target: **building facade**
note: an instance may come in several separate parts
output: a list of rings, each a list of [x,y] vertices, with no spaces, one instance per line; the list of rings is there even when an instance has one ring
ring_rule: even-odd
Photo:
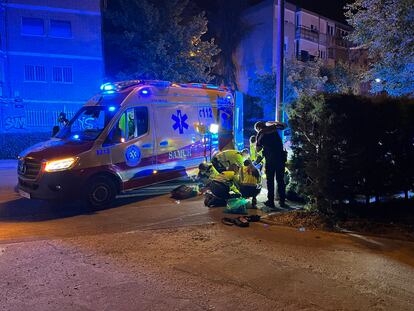
[[[50,131],[56,120],[60,111],[64,111],[70,116],[89,98],[98,91],[103,79],[104,69],[102,42],[100,0],[75,1],[71,0],[0,0],[0,129],[1,133],[18,132],[39,132]]]
[[[332,65],[339,61],[350,61],[351,45],[345,38],[351,30],[349,26],[304,9],[287,2],[285,6],[285,59],[291,59],[295,58],[302,61],[312,60],[319,58],[327,64]],[[270,72],[275,67],[276,61],[277,23],[277,0],[268,0],[248,9],[243,17],[250,30],[243,39],[235,54],[237,65],[237,83],[240,91],[254,96],[251,80],[259,73]]]

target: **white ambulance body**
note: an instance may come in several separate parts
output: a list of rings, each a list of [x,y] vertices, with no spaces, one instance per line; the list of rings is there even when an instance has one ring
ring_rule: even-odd
[[[98,206],[108,204],[118,193],[191,174],[201,162],[206,161],[218,150],[234,148],[235,141],[234,124],[240,122],[240,116],[234,116],[234,102],[232,94],[226,90],[215,86],[199,84],[179,84],[162,81],[125,81],[112,84],[103,84],[101,92],[86,103],[66,126],[53,138],[48,141],[32,146],[20,154],[18,167],[19,189],[22,196],[29,198],[45,199],[68,198],[85,198],[93,205]]]

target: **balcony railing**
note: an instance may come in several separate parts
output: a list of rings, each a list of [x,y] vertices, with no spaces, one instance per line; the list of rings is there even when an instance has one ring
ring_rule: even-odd
[[[319,32],[316,30],[312,29],[302,26],[298,26],[296,29],[296,39],[302,38],[305,39],[318,43],[319,41]]]
[[[319,44],[325,45],[328,47],[337,47],[348,48],[352,46],[351,42],[350,42],[343,37],[336,35],[334,36],[321,33],[320,34],[318,30],[309,28],[304,26],[298,26],[296,29],[296,39],[306,39]]]

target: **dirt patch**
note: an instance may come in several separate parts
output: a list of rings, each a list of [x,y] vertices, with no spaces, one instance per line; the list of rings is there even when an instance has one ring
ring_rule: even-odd
[[[321,214],[317,212],[302,211],[292,211],[269,215],[269,216],[263,219],[266,222],[277,225],[288,226],[298,228],[303,228],[306,230],[314,230],[335,231],[339,232],[344,230],[357,232],[369,235],[375,235],[389,238],[414,241],[414,222],[407,221],[406,216],[403,221],[399,221],[395,216],[385,221],[384,217],[370,217],[366,215],[363,217],[355,215],[349,216],[345,219],[339,219]]]
[[[268,222],[272,224],[279,225],[288,226],[298,228],[303,228],[313,230],[321,230],[330,231],[334,230],[334,222],[327,217],[321,214],[314,212],[302,211],[292,211],[275,214],[272,214],[262,220],[265,222]]]
[[[397,239],[407,240],[414,241],[414,225],[409,225],[398,223],[381,223],[364,219],[351,219],[344,221],[338,222],[338,226],[346,230],[353,231],[370,235],[375,235]]]

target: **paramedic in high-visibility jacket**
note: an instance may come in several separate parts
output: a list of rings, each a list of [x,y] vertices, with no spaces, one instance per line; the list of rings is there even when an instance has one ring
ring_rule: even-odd
[[[256,208],[257,201],[256,197],[260,194],[261,188],[261,177],[260,173],[250,160],[245,160],[243,167],[239,170],[236,184],[238,189],[240,193],[244,198],[248,198],[252,197],[252,207]]]
[[[284,207],[286,194],[284,178],[285,165],[286,161],[286,153],[283,148],[283,143],[278,131],[286,128],[285,124],[278,122],[266,122],[260,121],[255,124],[255,129],[257,133],[257,141],[256,143],[258,151],[263,150],[263,154],[265,159],[265,165],[268,195],[268,199],[265,203],[265,205],[271,208],[275,208],[274,200],[275,190],[275,176],[277,183],[277,187],[279,198],[279,203],[280,207]]]
[[[211,161],[211,162],[216,170],[220,173],[224,171],[228,171],[232,165],[237,165],[240,169],[243,165],[245,160],[249,158],[249,154],[247,149],[243,149],[242,151],[232,150],[227,150],[216,153],[213,157]]]
[[[263,151],[257,151],[256,140],[256,136],[254,135],[252,136],[251,136],[249,140],[250,148],[250,158],[254,166],[260,171],[261,171],[264,165],[264,158],[262,152]]]

